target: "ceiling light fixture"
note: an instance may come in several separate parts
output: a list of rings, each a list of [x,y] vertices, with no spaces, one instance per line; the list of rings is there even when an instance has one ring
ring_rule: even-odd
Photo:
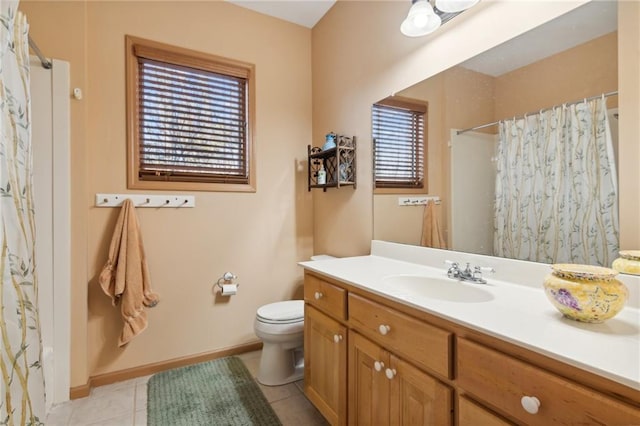
[[[401,32],[406,36],[413,37],[424,36],[436,30],[441,24],[441,18],[434,11],[428,0],[412,0],[412,5],[405,20],[401,23]]]
[[[481,0],[435,0],[435,7],[439,10],[446,13],[454,13],[461,12],[477,4]]]

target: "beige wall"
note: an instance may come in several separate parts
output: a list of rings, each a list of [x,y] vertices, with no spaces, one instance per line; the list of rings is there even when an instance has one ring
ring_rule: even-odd
[[[72,102],[73,194],[73,272],[72,386],[82,385],[91,376],[257,341],[252,329],[256,309],[262,304],[301,296],[302,270],[295,263],[312,255],[312,224],[311,195],[306,191],[306,142],[311,140],[311,30],[262,15],[225,2],[88,2],[28,2],[21,4],[31,23],[31,34],[46,54],[71,62],[72,86],[84,89],[84,100]],[[95,280],[106,260],[111,233],[119,210],[93,207],[95,193],[126,193],[126,174],[124,34],[137,36],[256,64],[256,139],[257,193],[194,192],[197,207],[190,209],[138,209],[153,287],[161,295],[161,303],[149,312],[149,328],[123,349],[116,348],[121,325],[118,311],[101,291]],[[213,285],[226,270],[238,274],[239,292],[226,303],[216,299],[212,293]]]
[[[498,2],[486,1],[450,22],[431,36],[414,39],[403,37],[398,28],[408,9],[404,2],[357,2],[339,1],[313,30],[313,121],[314,140],[321,140],[321,135],[329,129],[339,127],[359,137],[358,162],[359,166],[357,194],[338,191],[314,194],[314,251],[348,255],[367,253],[372,232],[372,218],[370,105],[376,101],[437,73],[560,15],[586,2]],[[640,226],[637,219],[640,215],[637,167],[630,163],[639,159],[637,145],[638,125],[622,118],[619,125],[629,131],[626,139],[621,131],[621,159],[625,150],[633,155],[620,162],[621,192],[621,244],[628,248],[640,246]],[[638,74],[638,29],[632,29],[619,37],[621,75],[619,81],[619,90],[635,93],[626,110],[637,112]],[[638,2],[620,2],[619,28],[631,27],[638,17]]]
[[[617,33],[613,32],[529,65],[499,76],[495,80],[495,121],[570,101],[618,90],[618,64]],[[608,107],[617,107],[617,97],[613,96],[607,99]]]

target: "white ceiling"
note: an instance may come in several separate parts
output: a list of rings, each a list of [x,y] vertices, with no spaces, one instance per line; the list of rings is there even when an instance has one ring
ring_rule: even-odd
[[[248,8],[257,12],[271,16],[291,22],[310,28],[314,26],[334,4],[336,0],[282,0],[278,1],[268,0],[226,0],[242,7]]]
[[[617,1],[592,1],[569,12],[545,24],[479,55],[460,65],[466,68],[495,77],[524,66],[606,34],[617,30]]]

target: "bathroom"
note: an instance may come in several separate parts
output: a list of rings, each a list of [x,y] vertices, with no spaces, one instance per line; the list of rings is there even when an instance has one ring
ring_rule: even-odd
[[[319,252],[341,257],[369,254],[374,222],[371,180],[370,109],[373,103],[588,2],[546,2],[542,4],[484,1],[426,38],[407,39],[398,31],[410,2],[337,2],[313,28],[297,25],[224,2],[23,2],[19,5],[29,18],[31,35],[47,56],[70,62],[70,87],[82,89],[83,99],[71,99],[71,281],[70,285],[71,345],[71,396],[84,397],[91,387],[122,372],[184,358],[230,350],[254,349],[260,345],[252,327],[257,308],[270,302],[302,298],[303,270],[296,264]],[[159,306],[149,311],[149,328],[124,349],[117,346],[120,317],[98,286],[97,278],[106,259],[111,233],[117,218],[117,209],[95,208],[95,193],[127,193],[127,145],[124,38],[127,34],[252,63],[256,66],[255,192],[184,192],[197,198],[196,209],[137,209],[154,289],[162,297]],[[307,191],[307,144],[320,146],[328,131],[358,136],[358,188]],[[631,249],[640,246],[637,161],[640,126],[634,119],[620,122],[620,245]],[[619,108],[631,116],[638,116],[639,100],[623,93],[638,93],[637,20],[638,12],[631,2],[620,2],[632,11],[620,12],[619,29],[631,30],[630,38],[619,37]],[[238,275],[238,295],[220,301],[212,292],[214,283],[226,270]]]

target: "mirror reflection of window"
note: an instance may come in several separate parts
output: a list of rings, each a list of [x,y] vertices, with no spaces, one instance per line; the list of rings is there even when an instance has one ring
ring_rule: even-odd
[[[376,189],[384,188],[389,189],[417,189],[426,188],[425,169],[424,171],[426,138],[424,129],[427,112],[427,104],[423,101],[397,97],[391,97],[374,104],[372,111],[372,127],[374,162],[374,183]]]

